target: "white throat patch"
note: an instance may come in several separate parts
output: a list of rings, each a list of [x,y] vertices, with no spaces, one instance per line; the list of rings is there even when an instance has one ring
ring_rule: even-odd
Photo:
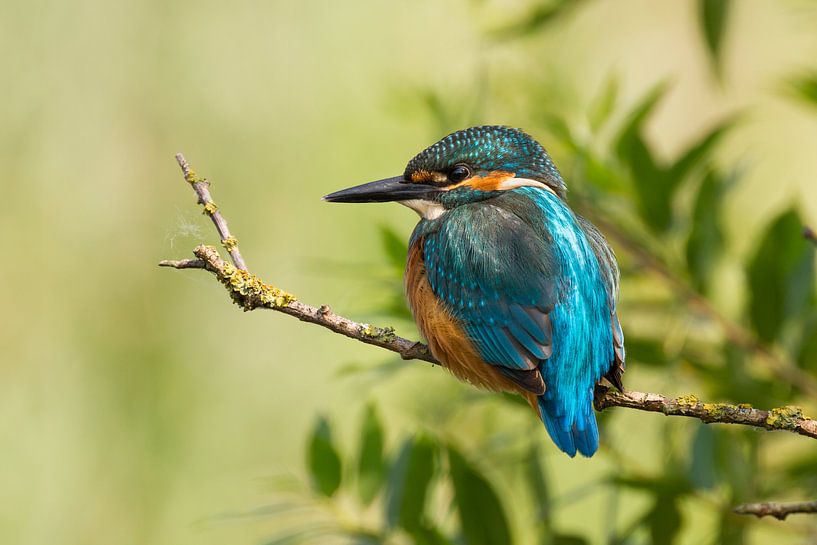
[[[416,212],[424,219],[431,220],[441,217],[446,211],[442,204],[432,201],[421,199],[410,199],[412,200],[397,201],[401,204],[410,208]]]

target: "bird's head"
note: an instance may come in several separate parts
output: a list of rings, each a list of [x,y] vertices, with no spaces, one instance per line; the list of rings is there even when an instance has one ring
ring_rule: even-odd
[[[450,134],[417,155],[408,164],[403,175],[356,186],[327,195],[324,200],[332,202],[386,202],[395,201],[410,207],[427,219],[439,217],[447,210],[463,204],[489,199],[504,191],[524,186],[536,186],[548,190],[561,198],[565,197],[566,187],[557,169],[543,147],[527,134],[517,129],[501,126],[480,126],[466,129]]]

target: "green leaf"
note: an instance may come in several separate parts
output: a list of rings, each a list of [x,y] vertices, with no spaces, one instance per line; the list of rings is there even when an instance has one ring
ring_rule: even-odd
[[[381,225],[379,229],[381,238],[381,243],[391,266],[398,270],[401,274],[406,264],[407,252],[407,244],[402,237],[398,235],[394,229],[386,225]]]
[[[649,528],[653,544],[671,545],[675,540],[682,526],[682,520],[680,511],[677,502],[677,496],[669,494],[662,494],[657,497],[652,509],[644,519]]]
[[[541,3],[529,13],[518,21],[503,27],[493,32],[495,38],[500,39],[505,39],[527,37],[540,31],[550,24],[553,23],[583,2],[585,0],[555,0],[550,2]]]
[[[679,157],[670,168],[669,176],[676,188],[686,175],[696,167],[705,163],[720,140],[735,124],[734,118],[729,118],[715,126],[698,141],[694,143],[683,153]]]
[[[509,528],[500,499],[486,478],[467,462],[459,452],[449,445],[448,456],[452,481],[454,486],[455,498],[465,544],[470,545],[490,545],[512,543]]]
[[[628,361],[636,361],[642,364],[659,366],[663,366],[667,364],[669,360],[665,352],[663,342],[659,340],[640,337],[633,337],[631,334],[626,340],[626,345]]]
[[[654,109],[666,93],[668,85],[664,82],[661,82],[653,87],[632,110],[628,116],[625,124],[620,131],[618,139],[617,150],[620,157],[626,156],[626,149],[623,153],[621,146],[626,146],[628,137],[630,138],[641,133],[644,123],[652,113]]]
[[[429,438],[425,436],[419,436],[413,440],[407,439],[402,446],[389,479],[390,487],[386,508],[386,518],[390,527],[400,526],[408,530],[416,529],[424,526],[423,515],[427,496],[434,473],[436,444]]]
[[[339,487],[341,479],[341,459],[332,442],[330,423],[322,416],[318,421],[313,432],[308,448],[308,465],[311,475],[313,487],[319,492],[328,497],[332,496]]]
[[[596,98],[589,111],[588,118],[591,127],[594,131],[599,129],[609,118],[617,102],[619,86],[617,76],[611,75],[608,79],[603,91]]]
[[[551,500],[549,488],[541,462],[541,454],[537,441],[532,441],[527,459],[526,469],[527,479],[535,508],[535,512],[546,529],[550,527],[551,523]]]
[[[374,405],[368,405],[365,411],[361,427],[360,451],[358,459],[358,486],[360,499],[364,505],[369,505],[382,486],[385,479],[386,470],[383,453],[384,434],[377,411]]]
[[[720,71],[723,42],[731,5],[731,0],[698,0],[698,5],[699,23],[702,30],[705,41],[712,65],[719,74]]]
[[[793,80],[789,84],[790,90],[793,92],[794,96],[804,101],[814,107],[817,107],[817,72],[811,74],[807,74]]]
[[[698,191],[693,214],[693,223],[686,247],[686,253],[687,265],[694,285],[699,292],[707,293],[713,271],[723,252],[724,244],[724,237],[721,222],[721,205],[724,184],[714,172],[710,171],[704,179]]]
[[[798,214],[794,209],[790,209],[776,218],[763,235],[756,251],[748,266],[748,276],[750,292],[749,313],[752,326],[760,338],[766,342],[772,342],[777,338],[786,323],[798,316],[814,302],[814,245],[802,237],[802,223]]]
[[[813,371],[817,370],[817,316],[812,315],[809,319],[803,320],[801,325],[799,343],[797,351],[797,362],[802,367]]]
[[[451,545],[451,541],[435,527],[422,525],[408,529],[407,532],[411,537],[414,545]]]
[[[652,89],[642,101],[634,108],[616,140],[615,148],[619,159],[629,168],[638,199],[639,211],[645,223],[655,231],[665,232],[671,224],[671,203],[672,181],[666,171],[660,167],[643,138],[643,125],[665,93],[667,85],[661,84]]]
[[[580,536],[561,534],[557,534],[552,537],[551,542],[550,540],[551,545],[585,545],[589,542],[586,539]]]
[[[688,472],[690,481],[694,487],[698,488],[709,489],[715,486],[718,480],[718,476],[716,468],[716,435],[711,426],[703,425],[699,425],[692,443],[692,453]]]

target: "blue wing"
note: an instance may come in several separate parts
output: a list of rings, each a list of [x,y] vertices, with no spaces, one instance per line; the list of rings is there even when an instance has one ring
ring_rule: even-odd
[[[425,235],[423,257],[429,282],[436,296],[445,302],[454,316],[460,321],[485,361],[498,367],[503,374],[527,390],[537,394],[544,393],[544,383],[538,370],[538,365],[552,354],[552,326],[549,315],[557,301],[560,282],[560,271],[549,244],[544,222],[523,221],[520,217],[542,216],[528,199],[499,198],[473,205],[460,206],[448,213],[435,231]]]

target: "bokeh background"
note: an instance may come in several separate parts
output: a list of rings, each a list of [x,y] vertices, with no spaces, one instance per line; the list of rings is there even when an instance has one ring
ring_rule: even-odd
[[[810,0],[764,0],[406,1],[273,1],[13,0],[0,3],[0,226],[5,248],[0,287],[0,542],[13,544],[503,543],[816,543],[817,523],[806,516],[758,521],[730,514],[731,506],[748,500],[817,498],[817,453],[813,441],[788,434],[732,429],[615,408],[602,414],[603,448],[595,458],[570,460],[556,450],[527,409],[503,396],[480,394],[425,364],[400,362],[388,354],[271,312],[241,313],[207,273],[157,269],[159,259],[189,256],[195,244],[218,242],[179,174],[172,155],[181,150],[212,185],[252,271],[313,304],[330,303],[335,311],[417,336],[400,300],[400,254],[416,217],[397,205],[351,207],[321,203],[320,196],[335,189],[400,173],[409,157],[449,132],[469,125],[493,123],[523,127],[546,145],[564,172],[576,207],[609,223],[656,262],[652,263],[614,243],[625,271],[620,314],[630,348],[627,387],[717,401],[750,402],[765,408],[794,402],[813,414],[817,405],[803,384],[782,379],[755,350],[729,339],[712,315],[689,303],[688,287],[790,369],[817,371],[813,251],[800,236],[801,225],[817,222],[817,3]],[[671,272],[671,283],[655,271],[656,264]]]

